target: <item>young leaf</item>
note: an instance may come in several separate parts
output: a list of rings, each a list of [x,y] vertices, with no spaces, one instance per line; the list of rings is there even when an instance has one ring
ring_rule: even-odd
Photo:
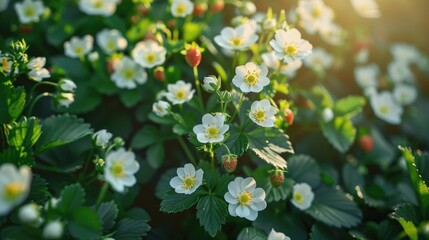
[[[198,191],[191,194],[179,194],[172,191],[170,192],[164,196],[164,198],[161,203],[160,207],[160,211],[170,213],[174,213],[181,212],[193,206],[198,201],[199,197]]]
[[[237,240],[265,240],[267,239],[267,235],[262,231],[253,227],[247,227],[243,229],[242,229],[237,238]]]
[[[31,117],[28,119],[24,118],[19,122],[15,122],[11,124],[11,128],[9,129],[9,133],[8,137],[9,145],[17,147],[21,147],[22,146],[26,148],[26,149],[30,149],[36,142],[39,138],[41,134],[41,129],[40,122],[36,117]]]
[[[81,186],[80,184],[75,184],[64,187],[60,194],[61,199],[59,203],[58,204],[58,210],[62,213],[66,215],[69,215],[73,213],[75,209],[76,209],[82,206],[84,202],[85,194],[84,190]]]
[[[296,183],[307,183],[313,188],[317,187],[320,182],[320,169],[318,165],[315,160],[311,157],[306,155],[293,155],[288,161],[288,171],[285,176],[292,178]]]
[[[324,187],[320,187],[314,191],[315,197],[311,207],[305,211],[317,220],[322,222],[329,226],[339,227],[337,228],[345,227],[349,228],[355,226],[361,222],[362,214],[360,210],[357,206],[352,200],[348,199],[342,191],[331,188]]]
[[[348,97],[341,99],[336,102],[334,106],[334,110],[335,116],[339,116],[349,118],[353,117],[353,116],[361,111],[364,106],[366,102],[364,97],[358,96],[348,96]]]
[[[66,114],[62,115],[54,116],[48,118],[43,122],[42,133],[39,139],[36,144],[36,154],[47,150],[53,148],[76,141],[92,133],[92,129],[90,129],[90,125],[83,122],[83,120],[71,115]]]
[[[247,134],[249,142],[249,148],[261,159],[274,166],[284,169],[286,168],[286,161],[279,155],[282,153],[294,153],[290,142],[289,137],[280,130],[275,128],[258,128]]]
[[[23,87],[19,87],[15,88],[12,86],[5,83],[1,83],[0,86],[0,124],[8,124],[16,120],[21,114],[24,108],[25,104],[25,99],[26,95]]]
[[[207,233],[208,232],[211,237],[214,237],[221,229],[221,225],[226,223],[226,216],[228,215],[226,202],[218,197],[213,195],[209,195],[200,199],[197,205],[197,218],[199,219],[200,225],[204,227]]]
[[[342,117],[336,117],[331,121],[326,123],[321,121],[321,126],[323,134],[328,140],[339,152],[344,153],[348,150],[354,141],[356,134],[356,129],[350,120],[346,118]]]
[[[101,234],[102,226],[99,217],[95,211],[89,208],[83,207],[81,208],[73,209],[70,222],[68,226],[69,231],[72,236],[78,239],[94,239],[99,238]]]

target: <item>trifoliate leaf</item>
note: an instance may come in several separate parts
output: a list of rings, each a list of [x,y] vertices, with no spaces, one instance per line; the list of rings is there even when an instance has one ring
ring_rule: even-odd
[[[288,170],[286,176],[293,179],[297,183],[307,183],[313,188],[318,186],[320,182],[320,169],[318,165],[315,160],[311,157],[306,155],[293,155],[288,161]]]
[[[83,120],[71,115],[66,114],[62,115],[54,116],[48,118],[43,122],[42,133],[39,139],[36,144],[36,154],[47,150],[53,148],[76,141],[92,133],[92,129],[90,129],[90,125],[83,122]]]
[[[354,115],[360,112],[365,105],[366,102],[364,97],[358,96],[349,96],[347,97],[339,100],[335,103],[334,108],[334,114],[335,116],[339,116],[349,118],[353,117]]]
[[[102,228],[101,222],[99,217],[95,211],[89,208],[83,207],[81,208],[73,209],[70,222],[68,226],[68,229],[71,235],[77,239],[95,239],[100,237]]]
[[[321,126],[323,134],[328,140],[339,152],[344,153],[348,150],[354,141],[356,134],[356,129],[350,120],[346,118],[342,117],[335,117],[332,121],[328,122],[321,122]]]
[[[175,191],[170,191],[168,194],[164,195],[163,199],[160,206],[160,211],[170,213],[174,213],[181,212],[193,206],[198,201],[199,197],[199,193],[195,192],[191,194],[180,194],[173,192]]]
[[[240,132],[240,130],[236,127],[232,125],[231,125],[229,130],[228,133],[230,134],[228,138],[224,143],[229,149],[231,154],[235,154],[239,157],[240,156],[248,149],[249,145],[249,141],[247,138],[246,134],[243,133],[245,132]],[[228,152],[224,146],[218,148],[216,152],[216,154],[219,158],[224,155],[228,153]]]
[[[257,128],[247,134],[249,142],[249,148],[261,159],[272,165],[282,169],[286,169],[286,161],[279,155],[282,153],[294,153],[290,142],[289,137],[280,130],[275,128]]]
[[[324,187],[320,187],[314,191],[315,197],[311,207],[307,210],[305,212],[311,215],[315,219],[324,223],[329,226],[339,227],[337,228],[345,227],[349,228],[355,226],[361,222],[362,214],[360,210],[357,206],[352,200],[348,199],[342,191],[331,188]]]
[[[237,240],[265,240],[267,239],[267,235],[262,231],[253,227],[247,227],[243,229],[242,229],[237,238]]]
[[[84,190],[81,186],[80,184],[75,184],[64,187],[60,194],[60,201],[58,204],[58,210],[62,213],[66,215],[71,215],[75,210],[76,209],[80,207],[84,204],[85,194]]]
[[[204,227],[207,233],[208,232],[210,236],[214,237],[221,229],[221,225],[226,223],[226,216],[228,215],[226,202],[218,197],[213,195],[209,195],[200,199],[197,205],[197,218],[199,219],[200,225]]]

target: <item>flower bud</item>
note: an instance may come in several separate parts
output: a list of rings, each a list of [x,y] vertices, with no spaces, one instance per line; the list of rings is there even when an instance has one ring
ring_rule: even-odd
[[[246,1],[242,6],[240,9],[240,12],[245,15],[248,16],[254,14],[256,11],[257,10],[255,4],[251,1]]]
[[[221,101],[227,103],[225,102],[230,102],[233,98],[232,92],[231,94],[229,91],[222,91],[220,94],[220,99]]]
[[[204,90],[210,93],[215,91],[219,89],[220,87],[220,81],[214,76],[208,76],[203,79],[203,83],[202,86]]]
[[[51,209],[49,208],[55,209],[58,205],[58,204],[61,200],[62,199],[55,198],[51,198],[50,200],[46,202],[45,207],[46,210]]]
[[[226,172],[230,173],[234,172],[237,166],[238,161],[237,160],[237,155],[232,154],[228,154],[223,156],[222,157],[222,165]]]
[[[270,180],[273,187],[276,188],[282,185],[284,181],[284,174],[282,170],[276,169],[270,173]]]
[[[40,217],[39,206],[33,203],[31,203],[23,206],[19,209],[18,216],[20,221],[25,224],[31,224],[31,225],[35,223],[39,220]]]
[[[115,146],[118,147],[123,147],[125,143],[123,139],[120,137],[115,137],[113,141]]]
[[[165,72],[164,67],[160,66],[159,66],[155,68],[153,74],[155,79],[161,82],[163,82],[165,79]]]
[[[163,117],[168,114],[168,109],[170,108],[170,104],[169,103],[165,101],[160,100],[157,102],[153,103],[152,107],[152,111],[157,115],[161,117]]]
[[[108,143],[112,137],[112,134],[108,132],[104,129],[102,129],[95,133],[94,133],[92,137],[95,142],[95,145],[102,148],[106,147]]]
[[[326,123],[332,121],[334,117],[334,113],[333,113],[332,109],[328,108],[324,108],[322,112],[323,121]]]
[[[52,221],[46,224],[43,230],[43,238],[50,239],[55,239],[60,238],[63,234],[63,227],[62,223],[58,220],[54,221]]]
[[[64,79],[60,80],[59,84],[62,91],[67,92],[74,92],[77,86],[76,85],[72,80],[67,79]]]

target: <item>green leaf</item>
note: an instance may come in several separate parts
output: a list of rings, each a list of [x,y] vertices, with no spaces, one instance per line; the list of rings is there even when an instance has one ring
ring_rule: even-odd
[[[276,128],[258,128],[247,134],[249,142],[249,148],[261,159],[274,166],[284,169],[286,168],[286,161],[279,155],[282,153],[294,153],[290,142],[289,137],[280,130]]]
[[[287,199],[287,198],[292,191],[294,183],[294,180],[287,178],[284,179],[284,183],[281,186],[277,187],[273,187],[270,180],[270,176],[268,171],[272,169],[272,167],[268,166],[263,166],[258,168],[253,172],[253,176],[255,180],[258,184],[260,186],[263,188],[266,194],[266,201],[269,202],[278,201]]]
[[[0,163],[4,163],[8,162],[13,163],[18,166],[26,165],[31,166],[33,166],[34,162],[33,156],[26,151],[24,147],[10,147],[3,150],[5,151],[0,152]]]
[[[358,185],[361,189],[365,184],[365,182],[363,177],[356,168],[349,164],[345,164],[342,169],[342,177],[345,189],[350,193],[352,194],[356,194],[356,188]]]
[[[169,183],[172,178],[176,176],[177,176],[176,169],[174,168],[175,169],[170,169],[163,173],[158,181],[157,185],[156,186],[155,193],[156,197],[160,198],[160,199],[164,198],[164,197],[172,188]]]
[[[71,217],[71,221],[68,226],[69,231],[72,236],[78,239],[95,239],[100,237],[101,233],[102,226],[99,217],[95,211],[89,208],[83,207],[81,208],[73,209]]]
[[[75,80],[83,79],[88,80],[86,77],[89,75],[88,71],[80,61],[79,59],[72,58],[66,57],[63,55],[59,55],[61,56],[50,57],[50,63],[55,66],[57,66],[65,70],[68,76]],[[78,83],[78,87],[79,89],[79,85]],[[81,82],[83,81],[78,81]]]
[[[323,134],[328,140],[339,152],[344,153],[348,150],[354,141],[356,133],[356,129],[350,120],[346,118],[340,117],[335,117],[335,119],[327,123],[322,121],[321,126]]]
[[[201,34],[205,25],[206,24],[191,22],[186,22],[183,27],[183,34],[184,32],[183,38],[185,42],[190,42],[196,40]]]
[[[102,203],[97,209],[96,207],[96,211],[102,224],[102,233],[106,233],[115,225],[115,221],[118,215],[118,209],[114,201],[113,200],[108,202]]]
[[[172,129],[173,133],[174,133],[180,136],[186,135],[190,132],[189,131],[183,124],[175,124]]]
[[[221,225],[226,223],[226,217],[228,214],[227,209],[227,205],[225,201],[216,196],[209,195],[200,199],[197,205],[197,218],[199,219],[200,225],[204,227],[205,231],[208,232],[211,237],[214,237],[221,229]]]
[[[120,220],[117,225],[116,230],[113,236],[111,236],[115,239],[128,240],[138,240],[142,239],[142,236],[146,236],[148,231],[150,230],[150,226],[143,220],[138,220],[129,218],[125,218],[125,219]]]
[[[399,221],[399,219],[403,219],[406,221],[412,222],[416,225],[418,225],[420,221],[418,211],[415,206],[409,203],[404,203],[394,207],[392,215],[393,218]]]
[[[151,167],[155,168],[156,169],[160,167],[164,161],[165,153],[165,151],[163,143],[158,143],[154,145],[151,145],[147,150],[147,160]]]
[[[242,155],[249,147],[249,141],[245,133],[240,131],[237,127],[231,125],[229,130],[228,133],[230,134],[228,138],[224,143],[229,149],[231,153],[237,155],[238,157]],[[224,155],[228,153],[225,147],[222,146],[217,149],[216,154],[219,158]]]
[[[327,232],[328,230],[324,227],[321,225],[317,224],[312,226],[310,236],[310,240],[329,240],[333,238],[335,237],[329,235]]]
[[[47,150],[53,148],[73,142],[78,140],[92,133],[92,129],[90,129],[90,125],[83,122],[83,120],[71,115],[65,114],[64,115],[52,116],[48,118],[43,122],[42,133],[36,145],[36,154]]]
[[[62,213],[66,215],[71,215],[76,209],[80,207],[84,204],[85,194],[84,190],[81,186],[80,184],[72,184],[74,185],[69,185],[65,187],[64,188],[61,192],[60,195],[61,199],[59,203],[58,204],[58,210]]]
[[[171,190],[168,194],[164,195],[164,199],[162,201],[160,205],[160,211],[170,213],[174,213],[181,212],[193,206],[198,201],[199,197],[198,191],[191,194],[179,194],[172,191]]]
[[[288,171],[285,176],[292,178],[296,183],[308,183],[313,189],[319,185],[321,179],[320,176],[320,169],[318,165],[315,160],[311,157],[306,155],[293,155],[288,161]]]
[[[40,176],[34,173],[32,178],[30,192],[28,199],[35,202],[39,204],[44,204],[48,199],[48,190],[47,186],[48,184],[46,180]]]
[[[307,210],[305,212],[309,214],[314,218],[319,221],[329,226],[339,227],[337,228],[345,227],[349,228],[355,226],[361,222],[362,214],[360,210],[352,200],[348,199],[342,191],[331,188],[324,187],[320,187],[314,191],[315,197],[311,207]]]
[[[265,240],[267,239],[267,235],[262,231],[253,227],[247,227],[243,229],[242,229],[237,238],[237,240]]]
[[[418,232],[417,227],[412,223],[414,222],[407,221],[404,219],[402,218],[398,220],[399,222],[402,226],[404,230],[408,237],[412,240],[418,240]]]
[[[16,120],[21,114],[24,108],[25,104],[25,99],[26,95],[25,91],[23,87],[19,87],[15,88],[12,86],[5,83],[1,83],[0,86],[0,124],[8,124]]]
[[[372,127],[370,131],[371,133],[371,137],[373,138],[373,142],[374,146],[372,151],[370,153],[370,157],[373,159],[377,159],[375,163],[379,165],[383,168],[386,168],[391,165],[392,161],[395,159],[396,155],[396,149],[386,140],[382,134],[376,127]]]
[[[304,96],[305,98],[309,100],[315,105],[316,109],[330,108],[332,109],[334,105],[334,103],[332,98],[330,94],[327,90],[326,88],[319,86],[314,86],[311,91],[301,92]]]
[[[77,90],[75,94],[74,101],[67,109],[63,108],[65,112],[66,111],[70,113],[86,113],[93,110],[102,103],[102,95],[98,92],[98,88],[103,88],[101,87],[93,87],[88,79],[84,78],[84,79],[79,81],[76,79]]]
[[[144,96],[142,93],[142,89],[141,87],[137,87],[137,88],[129,90],[121,90],[119,94],[119,97],[122,103],[128,108],[134,107],[134,106],[142,100]]]
[[[429,154],[426,152],[422,153],[418,151],[415,155],[416,168],[419,174],[419,175],[425,184],[428,185],[429,181]]]
[[[154,126],[146,125],[141,129],[136,132],[131,142],[131,146],[132,148],[139,149],[144,148],[153,144],[157,142],[159,138],[160,134],[159,130],[155,127]]]
[[[150,18],[143,18],[141,21],[136,24],[133,24],[131,28],[130,27],[126,34],[127,38],[129,41],[133,41],[140,40],[144,35],[147,31],[149,27],[150,27],[152,23],[149,19]]]
[[[28,119],[24,117],[21,121],[12,123],[10,127],[8,137],[9,145],[11,146],[20,147],[22,146],[29,150],[36,142],[39,138],[41,134],[41,128],[39,119],[32,117]]]
[[[347,97],[339,100],[335,103],[334,108],[334,115],[337,116],[349,118],[353,117],[353,116],[362,111],[362,108],[365,106],[366,102],[365,98],[364,98],[360,96],[349,96]]]

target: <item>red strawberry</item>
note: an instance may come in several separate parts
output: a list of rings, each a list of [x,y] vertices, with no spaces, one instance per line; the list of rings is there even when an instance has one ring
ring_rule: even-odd
[[[161,82],[163,82],[165,79],[165,75],[164,68],[161,66],[159,66],[155,68],[153,74],[155,79]]]
[[[287,121],[288,125],[292,125],[294,120],[294,114],[289,108],[285,110],[285,120]]]
[[[107,62],[107,69],[109,73],[113,73],[115,69],[115,65],[121,60],[119,57],[114,57],[110,58]]]
[[[169,20],[167,23],[168,27],[172,29],[173,28],[176,26],[176,21],[173,19]]]
[[[211,3],[209,7],[210,11],[210,12],[215,13],[221,12],[224,8],[224,4],[225,5],[223,0],[217,0],[213,3]]]
[[[200,64],[202,57],[202,55],[200,50],[197,46],[196,48],[192,48],[186,51],[185,59],[188,64],[192,67],[196,67]]]
[[[237,166],[238,161],[237,160],[237,156],[233,154],[228,154],[223,156],[222,157],[222,165],[226,172],[230,173],[234,172]]]
[[[20,32],[24,34],[28,34],[32,32],[33,30],[33,26],[31,25],[20,25],[19,28]]]
[[[270,179],[272,186],[276,188],[282,185],[284,181],[284,174],[282,170],[275,169],[277,170],[273,170],[270,174]]]
[[[150,7],[149,7],[145,5],[141,5],[138,7],[138,11],[144,16],[147,16],[148,15],[150,11]]]
[[[205,3],[195,3],[194,6],[193,16],[197,16],[199,17],[203,16],[207,9],[207,4]]]
[[[373,149],[373,138],[369,135],[366,134],[366,135],[361,136],[359,140],[359,144],[363,151],[364,150],[366,152],[371,152]]]

